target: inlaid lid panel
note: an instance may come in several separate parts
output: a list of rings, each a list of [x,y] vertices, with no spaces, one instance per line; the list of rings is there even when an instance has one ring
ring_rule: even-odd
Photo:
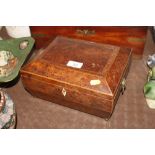
[[[120,47],[108,45],[101,44],[97,44],[93,42],[71,39],[62,37],[58,37],[52,42],[54,43],[50,44],[46,51],[42,56],[41,58],[46,61],[50,62],[52,64],[67,67],[77,68],[81,70],[82,71],[91,72],[91,73],[103,76],[107,71],[110,67],[115,59],[120,49]]]

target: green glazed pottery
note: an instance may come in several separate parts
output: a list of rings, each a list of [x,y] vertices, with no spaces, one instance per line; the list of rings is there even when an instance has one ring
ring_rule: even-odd
[[[12,80],[17,77],[18,74],[20,69],[28,55],[33,47],[35,41],[34,40],[32,37],[25,37],[23,38],[12,39],[4,40],[0,40],[0,61],[1,59],[0,66],[0,83],[4,82],[8,82]]]
[[[146,101],[148,105],[151,109],[155,109],[155,67],[151,68],[153,69],[150,69],[148,76],[148,81],[144,86],[144,95],[146,99]]]

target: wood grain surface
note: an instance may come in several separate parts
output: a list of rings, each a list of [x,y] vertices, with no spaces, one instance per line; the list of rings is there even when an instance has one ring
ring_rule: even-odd
[[[82,111],[102,117],[109,118],[112,113],[120,93],[120,88],[122,80],[126,75],[131,57],[131,49],[116,46],[97,43],[75,39],[72,39],[64,37],[58,37],[37,57],[37,59],[33,60],[22,68],[21,72],[21,76],[24,87],[32,94],[40,98],[60,104]],[[68,67],[67,64],[70,61],[79,62],[84,64],[81,68]],[[96,80],[100,82],[99,84],[91,85],[91,81]]]
[[[66,36],[73,38],[81,39],[90,41],[102,43],[111,44],[119,46],[132,48],[133,50],[134,57],[142,57],[144,49],[146,39],[147,29],[149,28],[142,26],[32,26],[31,28],[32,36],[35,38],[36,42],[36,48],[38,49],[44,47],[46,47],[55,37],[59,35]]]

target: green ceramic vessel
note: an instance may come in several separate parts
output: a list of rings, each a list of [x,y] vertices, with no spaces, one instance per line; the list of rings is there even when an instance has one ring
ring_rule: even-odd
[[[11,81],[16,78],[18,74],[20,69],[24,62],[27,57],[32,49],[34,45],[35,40],[31,37],[25,37],[23,38],[12,39],[4,40],[0,40],[0,51],[10,51],[13,55],[13,56],[17,58],[17,60],[18,60],[16,65],[8,76],[4,76],[0,77],[0,83],[7,82]]]

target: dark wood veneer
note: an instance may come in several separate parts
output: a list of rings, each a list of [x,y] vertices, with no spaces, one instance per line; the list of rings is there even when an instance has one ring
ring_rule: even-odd
[[[95,42],[102,43],[111,44],[124,47],[128,47],[133,49],[133,54],[136,56],[142,56],[145,44],[146,37],[147,31],[147,27],[141,26],[32,26],[31,28],[32,36],[35,38],[36,42],[36,48],[38,49],[44,47],[46,47],[57,35],[68,36],[66,37],[81,39]]]
[[[115,46],[98,43],[91,42],[63,37],[57,37],[38,57],[30,62],[21,69],[21,77],[24,87],[33,95],[43,99],[47,100],[85,112],[106,118],[110,117],[114,109],[118,97],[120,93],[122,79],[125,78],[129,67],[129,63],[131,59],[131,49]],[[65,66],[69,60],[80,62],[84,63],[81,69]],[[95,85],[91,85],[90,82],[92,80],[100,80],[100,84]],[[66,93],[62,94],[64,90]]]

